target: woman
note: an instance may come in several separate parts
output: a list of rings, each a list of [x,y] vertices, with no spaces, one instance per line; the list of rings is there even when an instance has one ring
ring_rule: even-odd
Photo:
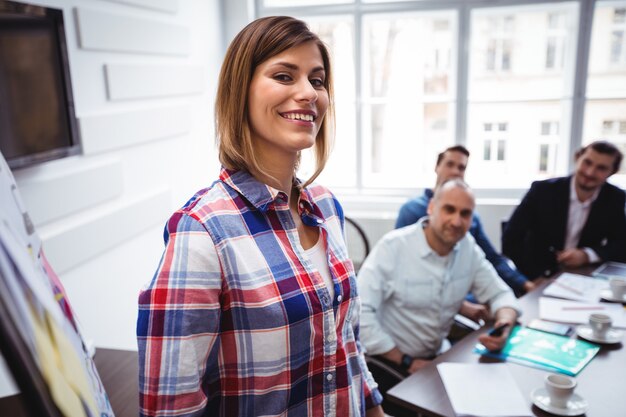
[[[332,116],[331,70],[327,48],[301,21],[289,17],[271,17],[255,20],[241,31],[229,47],[220,74],[216,105],[216,124],[222,169],[218,181],[200,191],[169,219],[165,232],[166,249],[154,279],[139,296],[138,338],[140,370],[139,376],[141,415],[230,416],[280,415],[297,416],[365,416],[382,416],[381,397],[365,365],[358,337],[359,304],[353,267],[347,256],[343,233],[343,211],[329,190],[310,183],[322,170],[329,152],[327,113]],[[295,178],[301,151],[314,146],[318,168],[314,175],[304,183]]]

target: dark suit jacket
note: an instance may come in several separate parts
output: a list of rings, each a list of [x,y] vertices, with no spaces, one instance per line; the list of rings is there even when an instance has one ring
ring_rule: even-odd
[[[558,271],[555,252],[564,248],[569,206],[571,176],[534,182],[526,195],[509,220],[502,237],[502,250],[516,265],[521,272],[531,279],[541,276],[549,276]],[[606,182],[602,187],[597,198],[592,205],[587,221],[582,230],[578,247],[588,247],[594,250],[603,261],[615,261],[626,262],[626,237],[625,192]]]

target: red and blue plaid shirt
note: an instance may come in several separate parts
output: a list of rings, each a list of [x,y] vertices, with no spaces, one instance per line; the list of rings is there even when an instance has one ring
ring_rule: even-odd
[[[143,416],[365,416],[365,409],[381,403],[382,398],[365,364],[358,335],[360,306],[352,262],[348,259],[343,230],[344,219],[341,206],[329,191],[317,185],[300,191],[299,214],[306,225],[318,226],[327,251],[328,264],[334,284],[334,296],[332,300],[323,278],[305,255],[284,193],[262,184],[246,172],[221,169],[220,179],[208,188],[200,191],[169,219],[165,232],[166,249],[153,280],[140,294],[138,324],[140,409]]]

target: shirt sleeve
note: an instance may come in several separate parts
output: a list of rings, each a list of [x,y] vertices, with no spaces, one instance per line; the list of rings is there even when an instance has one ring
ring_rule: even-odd
[[[497,274],[495,270],[482,251],[477,245],[473,245],[473,253],[475,269],[474,270],[474,278],[472,286],[472,292],[480,303],[488,303],[493,314],[501,308],[508,307],[516,310],[519,316],[522,312],[518,301],[510,288],[506,284]]]
[[[391,297],[393,292],[394,266],[394,257],[387,241],[383,238],[374,248],[362,266],[359,273],[358,282],[362,302],[361,331],[362,341],[367,353],[374,355],[381,354],[389,351],[395,347],[395,342],[380,323],[378,313],[379,309],[385,300]]]
[[[212,353],[219,341],[221,271],[215,247],[208,233],[198,221],[180,212],[173,215],[166,227],[166,247],[158,268],[151,283],[140,292],[137,331],[139,363],[140,416],[201,416],[207,401],[206,388],[202,386],[204,377],[211,366],[218,366],[210,360],[217,355]]]
[[[586,247],[585,247],[581,249],[587,254],[589,263],[597,263],[601,261],[602,260],[594,250],[590,248]]]

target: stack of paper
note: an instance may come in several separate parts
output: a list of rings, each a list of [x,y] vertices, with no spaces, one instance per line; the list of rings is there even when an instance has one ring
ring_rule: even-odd
[[[591,302],[596,302],[600,300],[600,292],[609,287],[608,281],[601,279],[570,273],[563,273],[549,286],[544,290],[543,295],[573,300]]]
[[[589,314],[596,313],[608,314],[612,319],[613,323],[613,327],[626,328],[626,311],[621,304],[614,303],[586,302],[569,301],[546,297],[539,298],[539,313],[541,319],[559,322],[578,324],[588,323]]]
[[[456,415],[483,416],[533,416],[525,395],[523,395],[505,364],[474,364],[452,363],[443,363],[436,365]]]

